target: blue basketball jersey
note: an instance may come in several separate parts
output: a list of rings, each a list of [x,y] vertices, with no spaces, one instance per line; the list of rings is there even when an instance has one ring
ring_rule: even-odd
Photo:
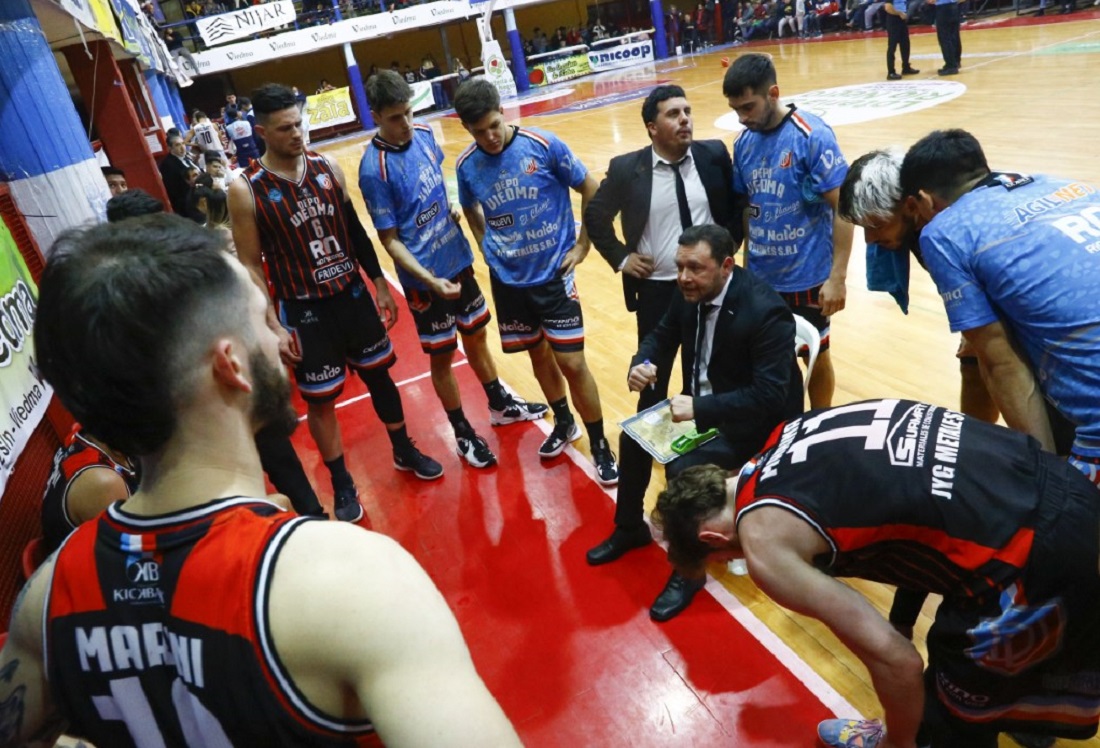
[[[1014,334],[1024,350],[1045,396],[1078,427],[1075,453],[1100,457],[1100,194],[1095,186],[1051,177],[999,174],[991,177],[933,218],[922,232],[920,242],[925,262],[943,299],[952,331],[966,331],[1000,320]]]
[[[499,280],[508,285],[522,287],[541,285],[556,277],[563,257],[576,243],[576,231],[569,188],[581,186],[587,175],[587,169],[562,141],[546,131],[515,127],[512,138],[499,155],[489,155],[474,144],[461,154],[457,163],[460,202],[466,209],[480,204],[485,217],[486,230],[482,248],[487,264]]]
[[[743,131],[734,144],[733,190],[749,197],[748,268],[781,292],[802,291],[822,284],[830,275],[833,252],[833,210],[821,195],[841,186],[849,169],[831,128],[816,115],[799,111],[792,105],[780,125],[767,132]]]
[[[368,145],[360,165],[359,185],[376,230],[396,228],[398,237],[422,266],[439,278],[451,279],[472,264],[473,256],[468,242],[457,223],[450,216],[449,203],[441,167],[444,157],[429,126],[414,124],[412,140],[403,146],[395,146],[376,136]],[[426,287],[397,264],[398,277],[404,287],[422,289]]]

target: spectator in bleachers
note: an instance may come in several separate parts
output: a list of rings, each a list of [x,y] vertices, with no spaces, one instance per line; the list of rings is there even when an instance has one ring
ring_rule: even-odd
[[[112,197],[116,196],[125,192],[128,188],[124,170],[110,166],[100,168],[106,181]]]
[[[681,44],[680,35],[680,17],[675,5],[671,5],[668,12],[665,17],[665,21],[666,43],[670,52],[674,50]]]
[[[779,11],[777,15],[778,20],[777,25],[777,37],[782,39],[785,28],[790,30],[791,37],[797,35],[798,31],[795,12],[794,0],[779,0]]]
[[[706,6],[703,2],[699,2],[694,14],[695,36],[693,46],[700,47],[711,44],[711,13],[707,10]]]

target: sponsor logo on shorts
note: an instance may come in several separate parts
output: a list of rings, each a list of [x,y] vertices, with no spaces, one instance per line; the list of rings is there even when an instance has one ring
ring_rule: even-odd
[[[529,325],[517,322],[511,322],[505,323],[503,322],[498,325],[500,332],[514,332],[523,333],[532,332],[533,328]]]
[[[303,377],[307,383],[324,383],[339,377],[343,374],[343,368],[330,365],[326,365],[320,372],[304,372]]]
[[[430,327],[431,331],[448,331],[454,327],[456,319],[454,315],[447,315],[443,320],[431,322]]]
[[[953,701],[965,707],[982,708],[989,706],[990,696],[969,691],[951,682],[943,672],[938,672],[936,676],[939,689],[946,696]]]
[[[486,222],[489,227],[495,229],[502,229],[514,226],[514,221],[513,214],[510,213],[490,218],[486,218]]]
[[[440,206],[437,201],[430,204],[432,205],[416,216],[415,223],[418,228],[422,228],[439,214],[440,210]]]
[[[1000,595],[1001,612],[996,616],[983,618],[967,632],[974,644],[964,651],[979,666],[1000,674],[1015,675],[1053,656],[1061,649],[1065,631],[1066,618],[1061,599],[1056,598],[1035,606],[1018,604],[1016,600],[1017,585],[1012,585]]]
[[[550,318],[546,319],[546,323],[551,324],[557,328],[568,328],[579,327],[581,323],[581,318],[578,314],[574,316],[556,319]]]
[[[944,304],[953,301],[963,300],[963,288],[957,288],[950,291],[946,292],[940,294]]]

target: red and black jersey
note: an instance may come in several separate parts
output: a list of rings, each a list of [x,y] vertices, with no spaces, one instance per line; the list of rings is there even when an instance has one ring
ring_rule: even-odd
[[[305,168],[301,179],[296,182],[265,169],[261,160],[254,161],[244,174],[252,194],[261,246],[267,269],[277,299],[319,299],[333,296],[345,289],[358,272],[358,265],[351,247],[344,206],[345,197],[333,171],[323,156],[308,151],[304,154]]]
[[[285,540],[307,520],[259,499],[232,498],[157,517],[138,517],[113,504],[97,521],[85,523],[71,535],[59,551],[47,601],[45,628],[45,668],[55,702],[70,725],[69,731],[102,746],[351,746],[373,731],[368,721],[343,719],[317,710],[295,687],[275,648],[268,621],[268,596],[274,565]]]
[[[828,543],[832,551],[814,561],[828,575],[865,579],[967,599],[1003,589],[1018,577],[1031,552],[1047,473],[1036,441],[1023,434],[983,422],[943,408],[910,401],[888,399],[863,402],[809,413],[778,427],[755,462],[744,468],[736,492],[736,522],[758,507],[773,506],[789,510],[810,524]]]
[[[105,468],[113,470],[122,477],[130,494],[137,490],[139,479],[137,469],[119,463],[98,446],[81,434],[78,425],[73,430],[64,446],[55,453],[52,470],[44,492],[41,517],[46,553],[52,553],[77,526],[68,511],[68,493],[71,485],[83,472],[91,468]]]

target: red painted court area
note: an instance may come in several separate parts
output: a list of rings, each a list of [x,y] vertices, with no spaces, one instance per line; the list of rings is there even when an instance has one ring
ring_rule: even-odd
[[[401,317],[391,334],[399,359],[392,372],[400,387],[411,434],[422,450],[444,463],[445,476],[429,484],[392,468],[390,444],[367,398],[339,408],[348,465],[375,530],[394,537],[417,558],[442,591],[458,619],[480,673],[528,746],[735,746],[739,748],[805,747],[815,744],[816,723],[834,714],[712,595],[702,592],[686,613],[664,625],[649,621],[648,608],[670,572],[662,549],[654,544],[605,567],[587,567],[583,553],[604,538],[612,526],[613,501],[568,452],[544,464],[535,453],[545,434],[532,422],[491,429],[483,390],[468,364],[455,366],[468,417],[497,455],[501,465],[480,471],[462,465],[454,453],[452,431],[435,396],[408,310],[399,298]],[[294,440],[324,504],[331,503],[330,481],[303,423]],[[345,402],[365,393],[357,379],[340,398]]]

